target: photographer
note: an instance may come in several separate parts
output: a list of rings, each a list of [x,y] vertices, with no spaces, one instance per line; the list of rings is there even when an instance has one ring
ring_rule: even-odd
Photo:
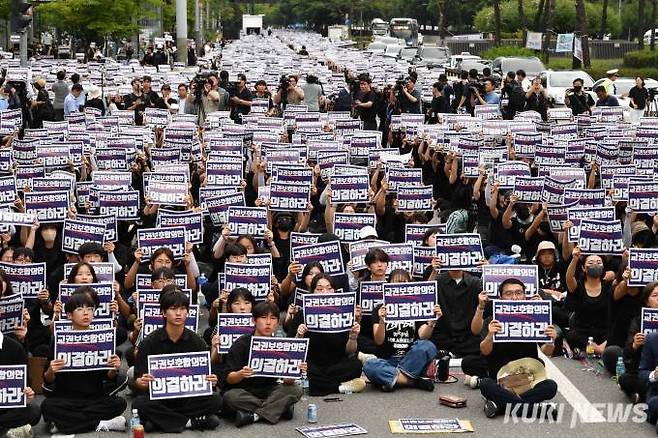
[[[370,130],[377,130],[376,115],[376,107],[375,109],[376,98],[375,94],[371,89],[371,80],[369,76],[364,74],[359,77],[359,92],[356,99],[353,102],[353,108],[358,114],[363,123],[363,129]]]
[[[421,114],[421,92],[415,89],[417,77],[411,75],[405,79],[405,87],[400,87],[401,89],[398,97],[402,113],[406,113]]]
[[[478,87],[473,87],[473,90],[476,100],[477,98],[476,105],[495,104],[500,104],[500,99],[499,95],[494,92],[495,86],[493,79],[488,78],[484,80],[484,96],[481,95]]]
[[[639,123],[640,119],[644,114],[646,104],[649,99],[649,93],[645,86],[645,82],[643,77],[639,76],[635,78],[636,85],[630,89],[628,95],[631,101],[630,103],[631,113],[631,121],[634,123]]]
[[[301,104],[305,97],[304,92],[297,84],[297,76],[282,76],[277,92],[273,99],[276,106],[281,106],[281,110],[285,110],[288,104]]]
[[[141,89],[141,81],[138,79],[133,79],[131,83],[132,89],[132,93],[124,97],[124,105],[127,110],[133,110],[135,113],[135,124],[141,125],[143,120],[143,113],[144,109],[143,96]]]
[[[525,110],[530,110],[538,112],[541,116],[543,121],[547,120],[548,99],[545,90],[542,85],[540,78],[537,77],[533,79],[530,87],[526,93],[526,105]]]
[[[565,105],[571,109],[574,116],[577,115],[586,113],[591,115],[591,107],[593,107],[595,103],[591,95],[583,91],[583,86],[584,82],[582,78],[578,78],[573,81],[573,88],[567,89],[565,92]]]
[[[504,107],[503,112],[503,118],[506,120],[512,120],[517,112],[523,111],[525,106],[525,93],[521,84],[521,83],[516,80],[516,75],[513,71],[509,71],[504,80],[501,94],[507,98],[507,106]]]
[[[471,91],[478,85],[478,73],[476,69],[471,69],[468,73],[468,77],[467,82],[463,82],[463,92],[456,109],[459,114],[460,108],[464,108],[467,113],[473,115],[474,99],[474,95]]]
[[[147,75],[142,77],[142,87],[144,106],[146,108],[153,108],[158,107],[161,105],[159,101],[161,100],[160,96],[153,90],[151,86],[152,82],[152,78]]]
[[[216,111],[220,111],[227,110],[229,105],[229,93],[223,88],[217,85],[217,90],[213,89],[213,83],[209,76],[198,75],[193,79],[191,87],[193,96],[193,100],[189,114],[197,114],[197,124],[201,126],[205,121],[206,115]]]
[[[440,82],[434,82],[432,89],[432,95],[433,97],[431,102],[430,107],[427,112],[426,117],[428,123],[433,124],[438,123],[438,113],[443,113],[444,99],[443,92],[444,88],[444,84]]]
[[[251,102],[253,98],[251,91],[246,86],[246,76],[243,74],[238,74],[238,83],[236,88],[230,99],[233,107],[232,116],[239,123],[241,120],[240,116],[249,114],[251,107]]]

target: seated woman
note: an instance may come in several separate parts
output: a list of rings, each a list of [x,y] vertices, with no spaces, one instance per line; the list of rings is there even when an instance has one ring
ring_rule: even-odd
[[[278,383],[276,378],[252,377],[253,371],[248,365],[252,336],[271,337],[278,326],[279,310],[275,303],[265,301],[257,303],[253,308],[252,312],[255,328],[253,334],[245,334],[234,342],[226,356],[225,369],[225,378],[227,390],[224,394],[224,411],[235,415],[235,424],[238,428],[262,420],[272,424],[278,423],[281,418],[291,420],[294,414],[294,405],[302,397],[302,389],[291,379],[284,379],[282,383]],[[306,369],[306,363],[300,366],[303,373]]]
[[[381,387],[382,391],[389,392],[399,387],[413,387],[429,391],[435,389],[432,381],[422,377],[427,367],[436,357],[437,349],[431,341],[427,340],[433,332],[436,320],[429,321],[425,323],[415,322],[404,322],[386,323],[386,307],[381,303],[373,310],[374,321],[373,325],[374,341],[378,348],[378,358],[367,360],[363,366],[363,371],[371,382]],[[411,282],[410,274],[401,268],[390,273],[391,283]],[[437,304],[433,308],[437,319],[442,318],[441,307]]]
[[[298,311],[295,316],[288,330],[288,336],[308,337],[310,340],[307,358],[308,367],[309,389],[311,396],[322,396],[334,393],[362,392],[365,388],[365,381],[360,377],[362,370],[362,364],[356,356],[357,348],[357,339],[360,329],[359,323],[355,323],[350,331],[335,333],[321,333],[308,331],[304,321],[303,311]],[[336,287],[332,277],[327,274],[321,273],[312,278],[310,294],[335,293]]]
[[[49,424],[49,432],[54,433],[71,434],[95,431],[125,431],[126,421],[123,414],[127,406],[126,401],[119,396],[104,393],[104,381],[115,379],[122,362],[116,354],[110,356],[108,363],[109,370],[100,370],[68,372],[64,369],[66,361],[54,358],[54,348],[52,348],[44,375],[44,382],[53,386],[53,391],[43,402],[41,407],[44,420]],[[82,286],[73,293],[64,307],[67,318],[72,322],[73,330],[88,330],[99,302],[95,292],[89,286]],[[54,307],[55,315],[61,313],[61,302],[57,301]]]

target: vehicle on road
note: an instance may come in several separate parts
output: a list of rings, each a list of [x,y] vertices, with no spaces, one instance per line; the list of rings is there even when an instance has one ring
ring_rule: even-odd
[[[457,72],[464,71],[469,71],[472,69],[476,69],[479,75],[483,75],[483,70],[488,67],[491,68],[491,62],[487,60],[481,59],[465,59],[457,64],[456,69]]]
[[[388,35],[389,27],[389,23],[379,18],[374,18],[371,23],[371,28],[373,36],[384,36]]]
[[[418,66],[424,66],[431,69],[431,68],[444,67],[449,64],[451,55],[449,47],[423,46],[419,48],[414,64]]]
[[[456,70],[458,64],[462,61],[468,59],[474,60],[478,60],[482,59],[481,57],[476,55],[472,55],[468,52],[463,52],[457,55],[451,55],[449,60],[448,69],[452,70]]]
[[[418,33],[419,27],[416,19],[408,18],[392,18],[389,24],[389,36],[400,38],[404,40],[406,45],[412,47],[418,47],[419,43],[419,35]]]
[[[546,70],[546,67],[540,59],[536,57],[498,57],[493,61],[492,66],[493,71],[503,77],[509,72],[511,71],[515,72],[521,69],[525,71],[529,80],[539,75],[541,72]]]
[[[578,78],[583,79],[583,89],[590,94],[595,100],[596,97],[592,90],[593,89],[594,81],[589,74],[581,70],[571,70],[555,71],[549,70],[540,73],[539,76],[550,100],[555,106],[563,106],[565,103],[565,92],[573,87],[573,81]]]

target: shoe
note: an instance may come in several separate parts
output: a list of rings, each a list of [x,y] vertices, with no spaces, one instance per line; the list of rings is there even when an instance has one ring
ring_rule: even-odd
[[[28,424],[20,427],[9,429],[6,434],[6,438],[30,438],[34,437],[34,432],[30,424]]]
[[[470,378],[468,382],[468,386],[473,389],[478,389],[480,385],[480,378],[477,376],[470,376]]]
[[[434,383],[429,379],[420,378],[418,379],[414,379],[414,387],[422,390],[430,392],[434,390]]]
[[[118,431],[122,432],[126,430],[126,421],[125,417],[121,416],[117,416],[109,420],[104,420],[100,421],[96,429],[97,432],[104,431]]]
[[[155,426],[151,421],[147,420],[143,425],[144,427],[144,431],[147,433],[152,433],[156,431],[156,427]]]
[[[217,415],[211,414],[212,415],[203,416],[191,419],[191,430],[214,430],[220,425],[220,421]]]
[[[365,364],[367,361],[378,358],[377,357],[377,356],[373,354],[370,354],[359,352],[357,356],[358,360],[361,361],[362,364]]]
[[[287,409],[282,413],[281,418],[283,418],[285,420],[292,420],[294,416],[294,404],[290,404]]]
[[[483,410],[487,418],[493,418],[497,415],[498,411],[498,406],[491,400],[485,399],[485,402]]]
[[[238,410],[235,416],[235,425],[238,429],[246,425],[253,424],[255,421],[253,413],[248,411]]]
[[[365,389],[366,385],[365,381],[361,378],[355,378],[349,381],[343,383],[339,387],[339,392],[343,394],[356,393],[360,393]]]

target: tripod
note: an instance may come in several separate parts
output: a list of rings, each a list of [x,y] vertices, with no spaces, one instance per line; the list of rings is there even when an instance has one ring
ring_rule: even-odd
[[[647,100],[644,116],[647,117],[654,117],[658,116],[658,89],[649,89],[649,97]]]

